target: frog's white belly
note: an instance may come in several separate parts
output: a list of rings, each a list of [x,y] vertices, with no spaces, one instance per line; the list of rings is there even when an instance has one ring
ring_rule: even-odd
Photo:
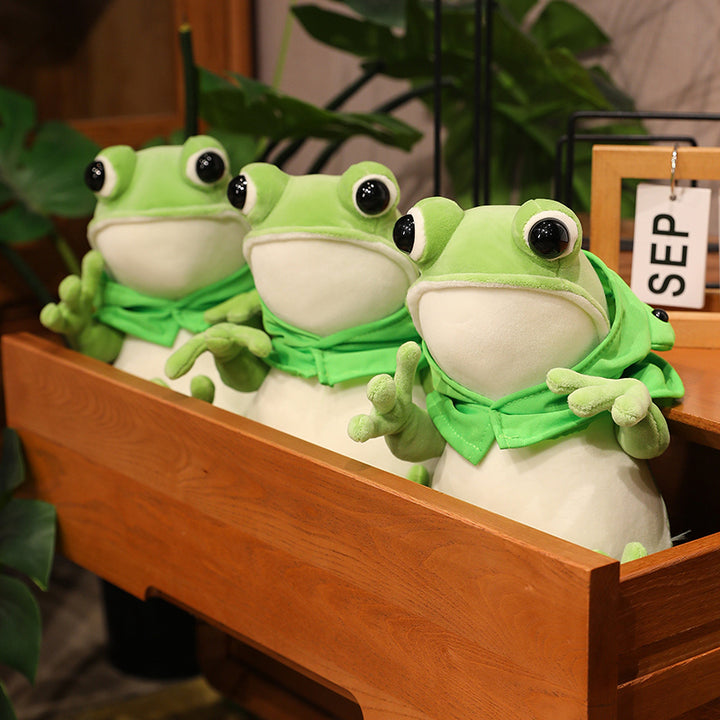
[[[649,553],[671,547],[670,532],[664,503],[655,486],[646,463],[633,459],[620,449],[615,439],[610,416],[597,419],[587,430],[563,439],[544,442],[527,448],[501,449],[495,444],[476,467],[447,445],[432,477],[433,488],[554,535],[619,559],[626,544],[630,542],[641,542]]]
[[[164,366],[169,355],[192,337],[191,333],[183,329],[179,332],[172,349],[129,335],[125,337],[121,350],[113,365],[119,369],[147,380],[162,379],[171,389],[190,396],[190,379],[197,375],[207,375],[215,384],[215,397],[213,405],[238,414],[244,414],[255,393],[241,393],[226,386],[220,378],[211,353],[203,353],[196,361],[191,372],[175,380],[170,380],[165,374]]]
[[[383,441],[360,444],[350,439],[347,430],[349,419],[355,415],[366,412],[368,403],[366,388],[370,377],[340,383],[331,387],[320,384],[316,379],[301,378],[274,368],[270,371],[246,412],[247,417],[307,441],[388,471],[406,477],[413,464],[394,457]],[[424,408],[424,397],[418,385],[413,401]],[[422,464],[431,469],[436,463],[432,462]]]

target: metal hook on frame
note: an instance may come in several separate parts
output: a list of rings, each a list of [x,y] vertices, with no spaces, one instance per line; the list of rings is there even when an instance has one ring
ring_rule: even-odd
[[[675,175],[677,166],[678,154],[677,143],[673,148],[671,159],[670,191],[670,200],[672,201],[676,200],[675,185]]]

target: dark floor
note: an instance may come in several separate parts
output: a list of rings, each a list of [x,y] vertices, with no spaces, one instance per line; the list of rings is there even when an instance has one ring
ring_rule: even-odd
[[[40,660],[35,685],[31,686],[22,676],[0,667],[0,677],[10,697],[19,720],[240,720],[248,717],[238,709],[225,701],[199,677],[165,680],[142,679],[119,671],[109,662],[106,623],[100,582],[98,578],[58,555],[55,563],[49,591],[38,594],[43,620],[43,635]]]

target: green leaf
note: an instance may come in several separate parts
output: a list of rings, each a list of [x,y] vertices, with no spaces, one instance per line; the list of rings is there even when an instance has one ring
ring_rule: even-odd
[[[30,682],[34,682],[39,656],[41,637],[41,618],[39,608],[36,600],[26,585],[20,580],[5,576],[0,576],[0,656],[0,663],[5,665],[23,674]]]
[[[347,6],[362,16],[379,24],[389,27],[405,28],[405,0],[334,0]]]
[[[595,23],[590,17],[576,6],[564,0],[553,0],[543,10],[529,31],[542,47],[549,49],[558,48],[564,48],[576,54],[596,49],[605,45],[609,42],[609,38]]]
[[[2,432],[2,451],[0,455],[0,502],[5,502],[9,497],[22,483],[25,479],[25,465],[20,438],[15,430],[5,427]]]
[[[218,128],[211,128],[208,132],[209,135],[216,138],[224,147],[228,153],[230,161],[230,169],[232,174],[236,174],[242,167],[256,158],[258,147],[258,142],[257,138],[251,135],[239,133]]]
[[[36,123],[35,105],[30,98],[6,88],[0,87],[0,168],[13,167],[22,151],[25,139]]]
[[[21,193],[30,207],[45,214],[67,217],[82,217],[92,214],[95,204],[95,197],[83,181],[85,168],[98,152],[96,144],[70,127],[59,122],[50,122],[40,127],[34,141],[24,158],[28,172],[23,177]]]
[[[17,717],[4,685],[0,681],[0,717],[3,720],[17,720]]]
[[[23,204],[14,204],[0,214],[0,242],[11,244],[18,244],[31,241],[44,236],[52,232],[54,226],[50,219],[31,210]]]
[[[390,50],[393,43],[402,41],[395,37],[387,26],[366,20],[355,18],[311,5],[298,5],[293,8],[293,13],[305,30],[315,39],[334,48],[368,59],[381,58]]]
[[[262,83],[239,76],[235,76],[238,85],[218,81],[207,70],[201,70],[200,114],[217,131],[227,131],[278,140],[312,137],[330,140],[342,140],[359,135],[365,135],[385,144],[409,150],[422,135],[418,130],[395,118],[377,113],[345,113],[329,111],[280,92]]]
[[[0,510],[0,565],[5,565],[27,576],[42,590],[47,590],[55,550],[56,512],[52,505],[42,501],[26,499],[13,499]]]
[[[536,5],[538,0],[499,0],[499,2],[517,23],[521,23],[524,17],[526,16],[530,9]]]

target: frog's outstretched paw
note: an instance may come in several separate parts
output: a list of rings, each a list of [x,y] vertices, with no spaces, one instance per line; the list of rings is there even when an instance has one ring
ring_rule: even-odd
[[[259,294],[256,289],[237,295],[212,308],[208,309],[204,314],[204,318],[206,322],[212,325],[223,322],[237,323],[245,323],[253,317],[261,312],[261,306]]]
[[[429,487],[431,484],[431,477],[429,471],[424,465],[416,464],[411,467],[407,474],[408,479],[417,484]]]
[[[168,388],[169,390],[169,385],[162,379],[158,377],[154,377],[150,379],[150,383],[151,382],[161,387]]]
[[[547,373],[546,382],[549,389],[554,393],[568,395],[568,405],[574,414],[580,417],[591,417],[603,411],[610,411],[616,425],[627,427],[635,425],[646,417],[653,401],[645,384],[634,378],[611,379],[587,375],[565,368],[554,368]]]
[[[243,350],[247,350],[256,357],[267,357],[272,349],[271,338],[263,331],[255,328],[225,323],[220,323],[194,336],[171,355],[166,362],[165,371],[168,377],[175,379],[189,372],[200,355],[206,352],[211,352],[218,363],[227,363],[240,356]]]
[[[411,416],[413,407],[412,394],[415,373],[421,354],[419,346],[413,342],[407,342],[397,350],[397,368],[394,378],[387,374],[377,375],[370,380],[367,387],[367,396],[373,406],[370,414],[354,416],[349,422],[348,432],[353,441],[364,442],[375,437],[393,435],[401,431],[407,424]]]
[[[190,392],[192,397],[202,400],[211,404],[214,400],[215,394],[215,386],[212,380],[207,375],[197,375],[192,378],[190,382]]]
[[[625,547],[621,556],[620,562],[623,563],[638,559],[648,555],[646,548],[639,542],[629,542]]]

